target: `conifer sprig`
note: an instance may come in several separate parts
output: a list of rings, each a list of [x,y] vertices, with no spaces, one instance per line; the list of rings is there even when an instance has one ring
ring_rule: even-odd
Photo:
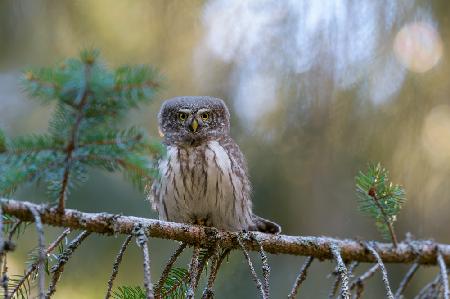
[[[157,72],[148,66],[123,66],[114,71],[109,70],[102,61],[97,50],[83,50],[78,59],[69,59],[53,68],[43,68],[25,71],[22,82],[25,91],[30,97],[39,99],[44,103],[55,102],[55,108],[49,124],[48,133],[9,139],[0,129],[0,169],[2,173],[0,180],[0,195],[9,196],[23,183],[39,181],[45,182],[51,199],[57,202],[59,212],[63,211],[70,191],[74,186],[85,182],[88,178],[88,167],[100,168],[110,171],[121,171],[140,189],[157,174],[155,167],[154,158],[164,153],[164,148],[160,143],[146,136],[144,131],[136,127],[120,130],[119,125],[129,110],[151,100],[161,85],[161,80]]]
[[[375,219],[375,224],[385,238],[386,237],[390,236],[394,246],[397,247],[397,238],[393,226],[401,209],[402,205],[406,200],[405,196],[405,192],[402,186],[396,185],[389,181],[388,175],[388,171],[379,164],[373,165],[369,165],[368,169],[366,173],[361,172],[355,177],[357,194],[359,201],[359,209],[370,216]]]

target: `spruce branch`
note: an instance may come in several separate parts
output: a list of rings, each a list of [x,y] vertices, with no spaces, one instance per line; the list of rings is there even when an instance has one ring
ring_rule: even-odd
[[[141,224],[149,237],[168,239],[184,242],[190,245],[198,245],[206,248],[216,242],[222,248],[232,249],[239,248],[238,233],[232,232],[220,231],[214,228],[168,222],[152,219],[103,213],[87,213],[71,209],[66,209],[64,215],[58,215],[55,207],[47,207],[23,201],[0,199],[0,203],[4,213],[13,216],[26,222],[33,222],[34,218],[29,210],[30,207],[35,207],[40,214],[43,224],[74,229],[81,229],[106,235],[117,234],[132,234],[135,224]],[[319,259],[335,259],[329,249],[331,244],[337,244],[341,250],[340,254],[345,261],[376,262],[376,258],[357,240],[332,238],[328,237],[299,236],[275,235],[253,232],[263,246],[266,252],[276,254],[285,254],[307,256],[312,256]],[[450,245],[441,244],[428,240],[414,240],[406,243],[401,241],[395,249],[391,243],[374,243],[382,260],[386,263],[414,263],[418,258],[418,263],[426,265],[436,265],[437,256],[435,248],[438,244],[446,264],[450,266]],[[247,250],[257,251],[260,247],[254,239],[247,238],[241,241],[245,244]]]
[[[395,248],[397,246],[398,242],[393,226],[393,225],[402,206],[405,201],[405,191],[401,186],[392,184],[389,180],[388,175],[388,171],[385,169],[379,163],[376,165],[369,165],[367,173],[359,172],[355,179],[356,183],[356,189],[359,200],[359,209],[363,212],[369,215],[375,219],[375,224],[384,236],[389,235]]]
[[[306,259],[300,270],[300,271],[295,281],[291,291],[289,295],[288,294],[288,299],[294,299],[296,296],[298,292],[303,281],[306,279],[307,275],[307,271],[314,259],[314,258],[309,256]]]
[[[113,285],[115,279],[118,273],[119,267],[120,264],[123,258],[123,256],[132,238],[132,235],[128,235],[125,240],[121,247],[119,252],[114,262],[113,267],[112,273],[109,280],[108,281],[108,288],[105,297],[105,299],[109,299],[110,298]]]
[[[91,233],[87,231],[83,231],[73,240],[70,243],[60,256],[59,254],[57,263],[54,265],[50,271],[53,274],[51,280],[50,284],[45,295],[45,298],[48,299],[55,293],[56,289],[56,285],[60,278],[64,270],[64,267],[68,261],[71,257],[73,253],[80,245]]]
[[[157,174],[154,160],[164,154],[164,147],[157,141],[147,137],[143,130],[133,127],[126,129],[118,128],[128,111],[150,101],[160,87],[160,78],[156,71],[144,65],[120,67],[116,70],[109,70],[102,61],[97,50],[82,50],[78,59],[68,59],[56,67],[28,70],[23,77],[22,84],[29,97],[41,99],[45,103],[56,101],[55,109],[50,121],[48,133],[8,139],[0,129],[0,170],[3,174],[0,178],[0,195],[11,195],[21,184],[39,181],[45,182],[50,196],[57,204],[59,213],[63,213],[68,195],[73,186],[86,182],[88,178],[88,167],[95,167],[110,171],[120,171],[142,190],[144,183],[150,182]]]

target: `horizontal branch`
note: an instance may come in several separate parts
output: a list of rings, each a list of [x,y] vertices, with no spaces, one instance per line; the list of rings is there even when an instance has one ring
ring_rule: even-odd
[[[224,247],[239,248],[238,233],[221,231],[214,228],[168,222],[150,219],[104,213],[86,213],[66,208],[64,214],[59,214],[56,208],[23,201],[0,199],[1,206],[4,213],[14,216],[23,221],[33,222],[34,218],[31,212],[33,208],[39,213],[42,223],[53,226],[84,230],[101,234],[132,234],[136,224],[140,224],[150,237],[175,240],[185,242],[190,245],[197,245],[207,247],[216,242]],[[330,249],[331,243],[339,247],[343,261],[376,262],[375,258],[365,247],[361,242],[354,240],[323,237],[275,235],[254,232],[249,235],[253,236],[243,240],[247,250],[259,251],[261,244],[266,252],[274,254],[285,254],[307,256],[311,256],[320,260],[334,258]],[[402,242],[395,249],[392,244],[382,243],[372,243],[384,263],[403,263],[436,264],[438,247],[446,264],[450,267],[450,245],[439,244],[429,240],[416,240],[418,241]]]

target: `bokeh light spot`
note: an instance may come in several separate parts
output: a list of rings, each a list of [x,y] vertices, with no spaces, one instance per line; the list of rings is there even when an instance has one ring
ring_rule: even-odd
[[[443,51],[442,41],[439,34],[433,26],[425,22],[413,22],[402,27],[402,29],[397,34],[394,41],[394,51],[399,62],[411,71],[418,73],[423,73],[429,70],[435,66],[441,58]]]
[[[440,105],[433,108],[426,117],[424,122],[422,136],[422,144],[427,151],[431,160],[435,166],[446,167],[450,164],[450,106],[446,105]]]

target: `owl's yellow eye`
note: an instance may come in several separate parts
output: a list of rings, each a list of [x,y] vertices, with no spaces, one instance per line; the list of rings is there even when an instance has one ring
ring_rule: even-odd
[[[183,112],[180,112],[178,116],[180,117],[178,118],[182,121],[185,121],[187,118],[187,114]]]
[[[203,121],[205,121],[209,119],[209,114],[205,112],[201,114],[201,117]]]

